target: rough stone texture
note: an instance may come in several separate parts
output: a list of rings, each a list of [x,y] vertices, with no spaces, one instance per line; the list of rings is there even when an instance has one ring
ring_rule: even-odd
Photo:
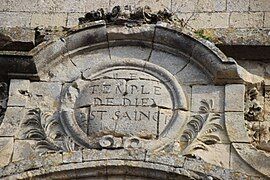
[[[231,16],[230,17],[230,27],[234,27],[238,28],[239,27],[243,28],[252,27],[262,27],[263,25],[263,18],[264,14],[261,12],[254,12],[246,13],[232,12]]]
[[[12,137],[9,138],[5,137],[0,137],[0,157],[1,155],[0,163],[0,167],[3,167],[9,164],[11,160],[12,156],[13,148],[13,141],[14,141]]]
[[[177,15],[178,19],[183,19],[186,27],[187,26],[194,28],[195,30],[205,28],[210,28],[208,27],[215,28],[228,28],[229,26],[229,21],[228,21],[230,14],[228,13],[188,13],[186,14],[180,13],[175,14]]]
[[[26,12],[0,12],[0,27],[17,27],[15,26],[24,27],[30,27],[30,24],[31,14]]]
[[[144,60],[148,61],[149,57],[150,57],[151,49],[138,47],[126,46],[118,47],[113,47],[109,49],[110,51],[111,59],[114,60],[118,60],[122,58],[132,58]]]
[[[270,28],[270,12],[266,12],[265,14],[264,21],[264,27],[269,28]]]
[[[54,13],[52,14],[33,14],[31,18],[31,27],[39,27],[56,26],[66,26],[67,13]]]
[[[249,9],[249,1],[247,0],[228,0],[227,3],[227,10],[230,11],[234,11],[241,12],[248,11]]]
[[[244,116],[243,112],[225,112],[225,120],[227,132],[229,134],[229,138],[231,142],[249,142],[249,139],[247,135],[246,130]],[[242,131],[239,131],[239,129],[242,129]],[[237,122],[239,123],[236,123]]]
[[[24,107],[26,105],[26,101],[29,96],[29,89],[30,81],[28,80],[16,80],[14,79],[10,81],[9,96],[8,106],[19,107]]]
[[[246,86],[238,84],[240,85],[234,84],[236,85],[229,85],[225,86],[225,111],[238,111],[243,112],[244,110],[244,101],[245,91],[245,87]]]
[[[243,161],[239,156],[235,150],[234,148],[231,148],[230,165],[230,169],[236,169],[240,172],[244,172],[246,174],[250,176],[251,175],[258,176],[258,172],[257,172],[253,169],[247,164],[243,162]]]
[[[63,155],[63,163],[75,163],[82,162],[82,151],[75,151],[73,152],[64,152]]]
[[[59,102],[59,98],[61,90],[61,85],[60,83],[52,82],[32,82],[30,85],[29,89],[29,93],[32,95],[28,98],[26,107],[29,108],[40,108],[45,111],[51,111],[55,109],[57,109]]]
[[[183,69],[175,74],[175,76],[178,80],[180,82],[184,83],[188,85],[201,84],[207,84],[211,81],[209,81],[209,77],[200,70],[199,70],[197,66],[192,63],[188,63]]]
[[[266,0],[253,0],[255,1],[250,1],[250,7],[251,11],[269,11],[270,7],[270,2]]]
[[[5,136],[5,137],[9,136],[13,137],[12,136],[16,135],[17,132],[19,127],[20,122],[22,119],[24,115],[24,108],[20,107],[9,107],[5,114],[5,116],[2,123],[0,127],[0,136]]]

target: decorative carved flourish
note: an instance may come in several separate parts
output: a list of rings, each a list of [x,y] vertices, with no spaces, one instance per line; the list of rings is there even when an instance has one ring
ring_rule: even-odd
[[[266,119],[262,117],[263,111],[263,109],[258,100],[259,93],[257,89],[257,88],[254,87],[247,92],[247,96],[245,104],[245,115],[246,125],[248,132],[248,134],[251,140],[251,143],[258,149],[270,152],[270,123],[269,119]]]
[[[21,135],[21,139],[35,140],[36,144],[35,149],[40,152],[53,151],[69,151],[74,149],[74,147],[73,143],[70,138],[67,137],[63,131],[62,127],[59,123],[58,118],[54,115],[50,113],[42,113],[40,109],[36,108],[37,109],[32,109],[27,112],[26,117],[22,122],[21,127],[22,131]]]
[[[116,23],[125,21],[139,23],[147,23],[152,24],[150,23],[155,23],[162,20],[165,21],[172,21],[172,13],[168,12],[165,8],[163,11],[159,11],[158,13],[152,13],[150,7],[146,6],[144,8],[140,7],[133,9],[129,6],[124,6],[126,7],[122,8],[119,6],[115,6],[112,10],[112,12],[107,12],[103,9],[102,8],[95,11],[92,11],[86,14],[85,17],[79,18],[79,24],[100,20],[104,20],[108,23]]]
[[[5,113],[7,107],[8,93],[8,85],[6,83],[2,82],[0,82],[0,124],[1,124],[4,117],[4,113]]]
[[[200,149],[203,150],[208,150],[208,146],[220,142],[220,138],[216,132],[217,132],[224,129],[220,124],[221,114],[217,113],[213,113],[213,102],[212,100],[206,101],[208,100],[202,100],[201,103],[199,114],[194,115],[192,116],[190,121],[187,123],[187,127],[184,131],[182,136],[181,137],[181,141],[186,143],[185,144],[185,148],[183,152],[184,155],[193,154],[193,152]]]
[[[248,96],[245,103],[245,119],[249,121],[258,121],[260,120],[259,116],[260,116],[262,112],[262,108],[258,101],[257,100],[258,93],[259,93],[257,89],[255,87],[251,89],[250,89],[247,96]]]

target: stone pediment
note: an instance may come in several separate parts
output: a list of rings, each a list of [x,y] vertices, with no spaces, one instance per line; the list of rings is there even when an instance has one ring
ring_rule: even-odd
[[[210,42],[184,33],[167,23],[144,24],[128,26],[124,24],[119,25],[107,24],[102,20],[85,24],[59,39],[43,43],[31,51],[37,70],[36,79],[11,79],[6,114],[0,127],[1,141],[0,157],[5,156],[6,163],[0,170],[2,176],[23,178],[36,177],[64,177],[66,172],[68,177],[97,177],[100,170],[103,177],[118,174],[142,177],[163,178],[174,177],[197,178],[201,176],[223,179],[236,179],[238,175],[243,176],[236,168],[243,164],[247,170],[247,175],[257,177],[270,176],[266,169],[260,168],[260,162],[254,161],[259,154],[265,154],[265,164],[268,164],[268,152],[251,143],[246,128],[244,116],[244,107],[246,88],[254,87],[264,80],[260,77],[250,74],[232,59],[227,57]],[[32,165],[24,165],[32,161]],[[150,174],[151,169],[156,175]],[[114,166],[118,171],[112,171]]]

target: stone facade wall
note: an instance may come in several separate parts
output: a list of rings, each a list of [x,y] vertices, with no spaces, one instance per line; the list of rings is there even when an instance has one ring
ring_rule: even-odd
[[[0,13],[0,27],[29,27],[34,28],[38,26],[42,26],[46,27],[51,26],[73,26],[78,24],[78,17],[82,16],[87,12],[100,8],[111,9],[117,5],[123,6],[128,5],[135,7],[149,5],[154,12],[165,8],[173,12],[176,12],[178,17],[181,19],[183,18],[188,25],[195,29],[202,28],[270,28],[270,0],[186,0],[157,0],[153,1],[147,0],[134,0],[130,1],[122,0],[98,0],[94,1],[86,0],[50,0],[46,1],[42,0],[1,0]]]

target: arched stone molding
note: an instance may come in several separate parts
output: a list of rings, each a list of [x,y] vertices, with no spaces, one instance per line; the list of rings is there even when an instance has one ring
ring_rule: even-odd
[[[178,29],[166,23],[148,24],[143,24],[132,26],[107,24],[103,21],[92,22],[69,31],[67,35],[53,41],[42,43],[30,52],[33,57],[38,73],[32,81],[12,79],[8,105],[7,114],[0,128],[0,135],[8,135],[7,139],[1,138],[4,146],[0,152],[0,157],[9,151],[6,161],[11,162],[0,169],[3,176],[18,177],[22,178],[37,177],[62,176],[64,172],[71,174],[75,172],[82,173],[94,167],[97,168],[89,173],[103,171],[113,166],[129,168],[134,167],[152,177],[148,170],[152,170],[163,177],[173,176],[182,176],[192,178],[196,178],[198,174],[204,177],[211,176],[218,179],[226,177],[233,179],[244,175],[238,172],[236,166],[231,165],[231,149],[242,137],[229,129],[240,123],[244,123],[241,118],[232,116],[238,114],[244,115],[244,97],[246,84],[261,83],[262,79],[249,73],[241,67],[232,59],[227,57],[210,42],[182,32]],[[253,173],[246,172],[250,176],[259,177],[268,174],[251,165],[253,169]],[[239,131],[244,134],[246,130],[244,126],[239,126]],[[236,149],[238,154],[250,165],[248,160]],[[18,124],[9,131],[6,131],[11,124]],[[32,166],[26,165],[30,158],[34,162]],[[11,115],[18,111],[16,121]],[[122,162],[118,165],[113,164],[115,159]],[[115,175],[106,172],[101,176]],[[159,157],[152,158],[149,153]],[[135,157],[129,155],[138,152]],[[204,160],[193,160],[187,157]],[[104,161],[104,155],[109,158]],[[158,164],[162,165],[160,170]],[[30,171],[38,168],[42,169]]]

